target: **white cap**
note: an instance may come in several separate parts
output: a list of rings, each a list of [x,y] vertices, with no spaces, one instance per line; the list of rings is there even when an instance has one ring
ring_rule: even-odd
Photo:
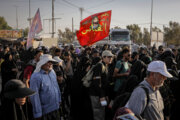
[[[112,51],[106,50],[104,52],[103,50],[102,57],[107,56],[107,57],[110,56],[115,56],[110,52]]]
[[[162,61],[152,61],[148,66],[147,71],[153,72],[157,72],[164,76],[169,78],[173,77],[167,70],[166,64]]]

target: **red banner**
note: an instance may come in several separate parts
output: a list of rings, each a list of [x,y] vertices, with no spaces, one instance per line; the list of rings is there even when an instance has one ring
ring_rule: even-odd
[[[78,39],[81,46],[87,46],[91,45],[96,42],[101,40],[109,35],[110,24],[111,18],[111,11],[105,11],[107,12],[103,12],[92,15],[86,18],[80,22],[80,29],[81,30],[77,31],[77,39]]]

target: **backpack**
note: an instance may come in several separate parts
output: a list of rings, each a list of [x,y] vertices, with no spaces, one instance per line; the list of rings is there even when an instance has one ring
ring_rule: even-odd
[[[117,111],[118,109],[119,108],[124,107],[128,101],[132,93],[128,92],[126,92],[116,97],[112,106],[112,111],[114,115]],[[147,88],[143,85],[141,85],[137,86],[143,88],[144,92],[145,91],[147,99],[147,103],[144,110],[146,109],[147,105],[148,106],[150,98],[149,96],[149,92]],[[144,116],[144,111],[143,111],[141,115]]]
[[[95,66],[94,64],[82,79],[83,85],[83,86],[88,87],[90,87],[93,77],[94,69],[97,65],[101,64],[102,68],[102,73],[105,72],[105,66],[101,63],[97,63]]]

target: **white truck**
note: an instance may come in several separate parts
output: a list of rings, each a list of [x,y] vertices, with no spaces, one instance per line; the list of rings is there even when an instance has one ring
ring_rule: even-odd
[[[110,44],[111,45],[118,45],[122,46],[125,45],[129,45],[127,46],[131,45],[130,32],[128,29],[111,29],[109,33],[109,36],[105,38],[104,39],[97,42],[96,41],[96,45]]]
[[[110,40],[109,44],[114,45],[129,45],[127,46],[131,45],[130,32],[128,29],[114,29],[110,30],[110,38],[109,36]]]

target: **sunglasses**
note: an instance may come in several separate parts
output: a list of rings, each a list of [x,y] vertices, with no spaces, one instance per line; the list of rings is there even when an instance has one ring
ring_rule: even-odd
[[[93,22],[93,24],[98,24],[98,22]]]

